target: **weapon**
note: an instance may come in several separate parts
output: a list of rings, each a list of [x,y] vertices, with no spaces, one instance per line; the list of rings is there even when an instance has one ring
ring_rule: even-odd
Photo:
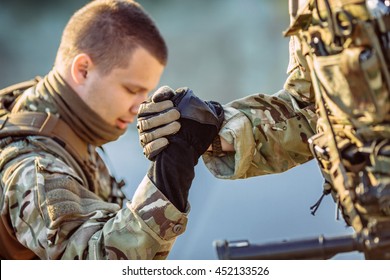
[[[390,238],[382,239],[368,235],[367,232],[350,235],[331,237],[325,237],[322,235],[318,237],[305,239],[266,243],[262,244],[252,244],[248,241],[234,241],[218,240],[213,243],[219,259],[228,260],[294,260],[325,259],[329,259],[340,253],[344,253],[348,252],[357,251],[370,255],[370,258],[375,259],[375,251],[387,249],[389,253],[387,257],[390,258]],[[380,255],[381,259],[384,256]]]

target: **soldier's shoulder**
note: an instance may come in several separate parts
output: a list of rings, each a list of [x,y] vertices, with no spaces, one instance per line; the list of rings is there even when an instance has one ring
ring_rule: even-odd
[[[50,166],[53,169],[57,171],[65,171],[69,173],[74,173],[73,169],[54,153],[56,152],[51,151],[46,147],[44,142],[37,140],[37,137],[31,136],[32,137],[17,138],[10,140],[4,145],[0,147],[0,171],[3,172],[7,169],[15,170],[16,167],[21,168],[25,168],[29,166],[39,164],[46,169]]]

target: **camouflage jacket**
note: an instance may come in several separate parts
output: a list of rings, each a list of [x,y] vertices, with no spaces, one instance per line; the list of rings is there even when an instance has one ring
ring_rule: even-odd
[[[306,140],[315,134],[317,118],[315,111],[315,97],[311,85],[310,73],[301,52],[301,47],[299,41],[295,36],[290,39],[290,60],[288,68],[288,77],[282,90],[272,95],[262,94],[255,94],[229,103],[224,106],[225,116],[225,122],[220,132],[220,136],[235,146],[235,153],[228,153],[222,157],[216,157],[206,153],[203,157],[205,164],[217,178],[235,179],[282,172],[313,158]]]
[[[78,172],[68,153],[55,141],[49,138],[40,136],[30,136],[1,142],[0,153],[1,198],[2,242],[1,257],[23,259],[29,258],[52,259],[165,259],[178,235],[184,232],[188,215],[177,210],[146,176],[139,185],[132,199],[123,208],[117,204],[108,202],[110,198],[112,179],[105,165],[95,150],[90,148],[89,176],[95,184],[87,185]],[[46,102],[39,94],[25,99],[27,103],[33,101],[35,105]],[[5,252],[8,242],[16,242],[22,245],[17,251]],[[51,110],[50,106],[37,107],[26,104],[26,108],[43,111]],[[7,242],[5,231],[9,234]]]

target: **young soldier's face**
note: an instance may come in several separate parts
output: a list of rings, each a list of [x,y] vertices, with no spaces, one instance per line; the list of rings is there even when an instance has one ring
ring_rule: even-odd
[[[146,100],[148,93],[154,89],[158,84],[164,69],[163,65],[145,49],[138,47],[133,53],[129,59],[128,67],[124,68],[115,68],[108,74],[103,75],[98,69],[88,71],[87,81],[84,92],[80,95],[84,102],[110,124],[121,129],[126,129],[129,123],[133,122],[137,114],[139,106],[142,102]]]

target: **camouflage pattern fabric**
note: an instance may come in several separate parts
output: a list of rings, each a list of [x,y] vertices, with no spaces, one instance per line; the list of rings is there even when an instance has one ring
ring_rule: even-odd
[[[226,179],[235,179],[282,172],[307,161],[313,158],[307,142],[310,137],[315,134],[315,130],[317,118],[314,105],[315,98],[311,88],[310,75],[303,59],[299,42],[294,36],[290,42],[290,62],[288,68],[289,75],[282,90],[273,95],[261,94],[255,94],[232,102],[224,106],[225,116],[225,122],[219,134],[230,143],[234,145],[236,153],[228,153],[222,157],[215,157],[208,153],[203,156],[204,163],[216,177]]]
[[[228,142],[234,146],[236,152],[220,157],[215,157],[211,154],[204,155],[204,161],[214,175],[221,178],[233,179],[281,172],[315,157],[325,178],[324,193],[331,193],[347,224],[352,226],[357,234],[364,234],[365,258],[370,259],[390,259],[390,139],[390,73],[389,68],[390,54],[389,47],[390,17],[389,13],[372,17],[364,0],[349,0],[327,1],[289,0],[291,25],[284,34],[290,37],[290,61],[288,69],[288,77],[283,90],[273,95],[257,94],[230,103],[224,106],[226,121],[219,134]],[[333,20],[333,24],[338,23],[344,31],[350,28],[346,33],[333,30],[329,22],[323,22],[324,18]],[[337,15],[331,18],[332,11]]]
[[[139,185],[132,199],[124,207],[110,202],[112,180],[106,166],[95,150],[90,150],[90,178],[94,185],[86,185],[79,175],[76,168],[68,158],[69,154],[52,139],[40,136],[31,136],[3,142],[0,148],[1,204],[1,218],[7,229],[11,229],[13,238],[35,254],[39,259],[165,259],[169,252],[177,236],[185,231],[188,215],[177,210],[146,176]],[[28,91],[20,106],[21,110],[43,111],[56,113],[55,105],[49,104],[44,94]],[[0,256],[3,258],[8,255],[0,252]]]

